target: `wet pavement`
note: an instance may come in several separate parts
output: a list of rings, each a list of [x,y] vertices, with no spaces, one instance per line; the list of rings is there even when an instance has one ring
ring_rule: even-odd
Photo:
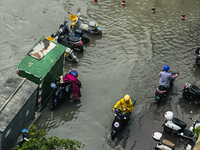
[[[49,110],[47,105],[42,111],[42,115],[36,123],[40,128],[44,128],[48,133],[48,136],[54,135],[63,138],[70,138],[82,141],[86,145],[85,150],[142,150],[148,150],[153,148],[157,143],[152,138],[152,134],[156,131],[163,132],[162,124],[164,123],[164,113],[169,110],[173,111],[175,116],[184,121],[188,124],[187,129],[192,124],[188,117],[193,110],[193,116],[198,119],[199,110],[197,105],[190,104],[182,98],[182,92],[185,82],[189,82],[200,87],[199,77],[200,69],[195,64],[196,55],[194,51],[200,42],[199,36],[200,30],[199,26],[200,16],[200,12],[199,8],[200,4],[199,0],[144,0],[146,1],[137,0],[127,1],[125,7],[121,7],[121,1],[117,1],[113,0],[107,1],[100,0],[96,3],[92,1],[65,0],[49,2],[45,0],[40,3],[34,3],[30,1],[18,0],[20,1],[5,1],[0,4],[0,18],[2,25],[0,28],[0,50],[1,54],[0,61],[0,84],[11,74],[15,74],[17,65],[28,52],[39,38],[43,36],[49,36],[58,29],[59,25],[80,7],[82,18],[86,21],[94,20],[98,22],[103,31],[102,36],[87,34],[91,41],[86,47],[85,53],[75,52],[80,60],[80,64],[74,64],[67,62],[64,66],[64,73],[71,69],[76,69],[79,73],[79,78],[83,84],[81,101],[71,102],[67,100],[54,111]],[[116,140],[110,141],[109,137],[111,124],[114,116],[111,110],[112,106],[125,94],[130,94],[137,102],[132,114],[132,118],[126,129],[120,134]],[[155,90],[158,85],[158,73],[166,63],[170,66],[172,70],[180,73],[168,98],[158,108],[154,104],[154,98]],[[177,138],[164,133],[164,137],[175,142],[177,150],[183,150],[183,144]],[[156,13],[151,13],[152,7],[156,7]],[[185,20],[180,20],[181,14],[185,14]]]

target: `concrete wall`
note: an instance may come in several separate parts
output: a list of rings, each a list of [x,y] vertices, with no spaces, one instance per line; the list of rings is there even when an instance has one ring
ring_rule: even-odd
[[[2,90],[0,88],[0,92],[2,96],[0,99],[1,102],[0,107],[0,118],[1,122],[0,127],[0,139],[0,150],[9,150],[14,146],[15,142],[21,133],[21,130],[28,127],[30,123],[34,120],[36,108],[37,94],[38,85],[26,79],[21,78],[21,77],[16,76],[9,78],[5,83]]]

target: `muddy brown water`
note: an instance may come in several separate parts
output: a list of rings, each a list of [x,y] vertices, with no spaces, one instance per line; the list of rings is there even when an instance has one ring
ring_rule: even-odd
[[[35,124],[47,131],[49,136],[55,135],[61,138],[70,138],[78,140],[85,144],[85,150],[148,150],[153,148],[157,143],[152,138],[152,134],[156,131],[163,132],[164,112],[169,110],[173,111],[175,116],[186,122],[190,127],[191,121],[187,119],[192,110],[194,117],[199,118],[199,107],[189,103],[183,99],[181,91],[186,81],[199,86],[200,70],[195,64],[196,55],[194,51],[199,44],[200,26],[199,27],[200,17],[200,0],[127,0],[124,8],[121,5],[121,1],[117,0],[99,0],[97,4],[91,0],[66,0],[35,2],[28,0],[9,1],[2,1],[0,5],[0,18],[1,22],[0,31],[0,50],[1,54],[0,61],[0,84],[11,74],[15,74],[17,65],[32,47],[39,38],[43,36],[47,37],[57,30],[60,24],[80,7],[82,16],[85,21],[96,20],[103,31],[103,36],[96,36],[91,34],[87,34],[91,41],[87,46],[83,54],[76,52],[80,60],[80,64],[74,64],[67,62],[64,66],[64,71],[66,72],[71,69],[76,69],[79,73],[79,78],[83,84],[81,101],[71,102],[67,100],[54,111],[50,111],[46,105],[43,109],[41,117]],[[115,103],[127,93],[131,95],[137,102],[133,112],[131,121],[125,130],[120,134],[116,140],[110,141],[109,136],[111,124],[114,116],[111,109]],[[155,90],[158,84],[158,74],[162,67],[167,64],[171,66],[171,70],[180,72],[180,76],[176,80],[173,88],[169,96],[161,106],[157,107],[153,104]],[[176,137],[163,133],[164,137],[175,143],[177,150],[183,150],[183,144]],[[185,20],[179,19],[183,13],[185,16]],[[155,8],[156,12],[151,14],[151,8]]]

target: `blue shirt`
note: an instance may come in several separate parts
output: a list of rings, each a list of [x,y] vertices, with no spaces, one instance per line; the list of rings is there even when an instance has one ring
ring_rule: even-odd
[[[172,76],[170,72],[162,71],[159,73],[160,80],[159,78],[159,82],[160,86],[162,86],[166,88],[168,88],[170,86],[170,82],[175,78],[173,75]]]

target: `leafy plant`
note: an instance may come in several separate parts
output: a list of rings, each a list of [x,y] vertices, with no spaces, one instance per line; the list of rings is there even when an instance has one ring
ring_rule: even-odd
[[[193,132],[193,133],[195,137],[199,137],[200,131],[200,126],[198,127],[196,127]]]
[[[47,132],[42,129],[37,129],[37,127],[33,125],[29,131],[28,132],[30,136],[29,141],[23,143],[22,147],[17,146],[13,149],[18,150],[29,150],[27,149],[34,150],[77,150],[86,146],[79,141],[73,140],[67,138],[65,139],[61,139],[55,136],[52,136],[47,138],[46,136]]]

